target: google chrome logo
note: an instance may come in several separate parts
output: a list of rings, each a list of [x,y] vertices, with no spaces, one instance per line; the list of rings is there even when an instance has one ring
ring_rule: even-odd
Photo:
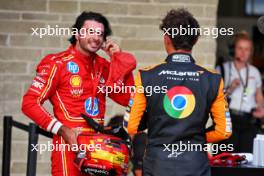
[[[182,86],[175,86],[168,91],[164,97],[163,104],[165,110],[167,114],[171,117],[175,119],[182,119],[188,117],[193,111],[195,107],[195,98],[191,90],[186,87]]]

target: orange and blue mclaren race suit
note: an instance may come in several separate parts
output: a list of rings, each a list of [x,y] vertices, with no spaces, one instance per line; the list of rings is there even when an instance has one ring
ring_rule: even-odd
[[[113,53],[111,60],[115,62],[110,62],[95,54],[93,58],[86,57],[72,46],[62,53],[47,55],[36,68],[37,73],[28,91],[23,98],[22,111],[42,128],[50,132],[54,133],[53,144],[57,146],[64,143],[62,137],[57,135],[59,128],[63,125],[72,128],[80,128],[86,132],[94,132],[80,115],[82,113],[94,119],[100,124],[104,123],[106,92],[97,90],[108,85],[114,85],[106,80],[116,81],[118,87],[122,85],[129,86],[134,85],[133,76],[131,72],[135,67],[134,57],[128,53],[120,52]],[[54,150],[51,157],[52,163],[52,176],[76,176],[81,174],[73,162],[76,154],[71,151]],[[130,96],[130,92],[125,92],[117,94],[112,92],[109,97],[125,107],[128,103]],[[42,106],[46,100],[49,100],[53,106],[54,115],[49,114]],[[118,74],[115,73],[117,69]],[[118,64],[119,62],[124,65]],[[133,62],[127,63],[129,61]],[[113,63],[115,68],[113,68]]]
[[[213,143],[228,138],[231,133],[231,122],[228,107],[223,90],[224,86],[220,75],[212,72],[200,66],[196,65],[194,60],[190,54],[182,53],[173,53],[167,57],[165,62],[153,67],[140,70],[135,80],[135,86],[136,90],[134,95],[132,95],[124,120],[124,126],[131,135],[136,134],[141,121],[146,121],[146,125],[148,129],[148,137],[145,155],[143,163],[143,176],[159,176],[163,175],[170,176],[185,176],[189,175],[202,176],[206,176],[210,175],[210,168],[206,151],[192,148],[184,148],[184,146],[194,146],[193,143],[202,146],[207,143]],[[210,113],[214,123],[214,128],[210,131],[206,131],[206,124],[209,117]],[[152,94],[146,94],[147,87],[152,87]],[[156,91],[162,90],[165,85],[168,91]],[[147,119],[143,120],[143,115]],[[182,146],[182,150],[180,150],[179,146]]]

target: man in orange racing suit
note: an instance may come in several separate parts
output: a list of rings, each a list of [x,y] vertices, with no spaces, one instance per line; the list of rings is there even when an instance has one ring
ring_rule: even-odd
[[[206,149],[204,151],[205,144],[219,141],[228,138],[231,133],[231,123],[228,109],[223,90],[223,82],[220,75],[209,71],[201,66],[196,65],[191,53],[193,45],[197,42],[199,34],[173,35],[172,30],[182,28],[199,28],[199,25],[195,18],[187,11],[183,9],[169,11],[163,20],[160,28],[165,32],[164,37],[164,43],[168,56],[164,62],[156,66],[140,70],[135,80],[135,84],[136,90],[130,101],[124,120],[124,126],[130,135],[136,134],[143,118],[143,114],[146,113],[146,122],[148,130],[148,136],[146,150],[143,165],[143,176],[159,176],[163,175],[170,176],[208,176],[211,174]],[[209,117],[210,112],[215,125],[212,131],[206,131],[206,124]],[[163,90],[166,86],[166,91]]]
[[[72,30],[78,30],[78,34],[74,34],[70,39],[71,45],[67,50],[60,53],[47,55],[36,68],[37,73],[28,91],[23,98],[22,111],[42,128],[54,134],[53,140],[53,144],[57,145],[66,143],[72,145],[77,143],[77,137],[80,131],[93,131],[80,115],[83,113],[92,118],[103,125],[104,120],[106,93],[102,88],[108,85],[127,86],[134,85],[132,71],[135,67],[135,60],[132,55],[121,51],[118,45],[111,41],[105,38],[111,34],[111,29],[107,19],[99,13],[89,12],[83,12],[77,19]],[[66,150],[54,150],[51,157],[52,163],[52,176],[76,176],[81,174],[74,165],[75,152]],[[117,94],[109,92],[109,97],[123,106],[127,106],[130,96],[129,92],[125,92]],[[47,99],[53,104],[54,116],[49,114],[42,105]],[[96,54],[99,49],[103,49],[111,58],[111,63]]]

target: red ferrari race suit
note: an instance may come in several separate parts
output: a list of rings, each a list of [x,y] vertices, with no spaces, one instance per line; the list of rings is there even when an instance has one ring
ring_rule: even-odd
[[[135,63],[129,66],[124,67],[127,60],[134,60],[133,56],[127,53],[121,52],[114,53],[111,58],[116,60],[115,64],[111,65],[112,63],[97,55],[93,59],[83,55],[72,46],[65,51],[60,53],[47,55],[36,68],[36,75],[31,86],[23,98],[22,109],[23,113],[29,117],[43,129],[54,134],[53,143],[55,146],[64,143],[64,141],[61,136],[56,135],[59,129],[63,125],[72,128],[79,128],[85,131],[93,131],[79,114],[84,113],[103,125],[105,110],[106,92],[98,90],[101,87],[114,84],[106,80],[117,80],[117,85],[134,86],[133,76],[131,71],[135,68]],[[52,176],[72,176],[81,175],[77,168],[76,169],[73,163],[76,154],[71,151],[54,150],[51,157],[52,163]],[[119,93],[109,93],[108,96],[116,102],[124,106],[128,104],[130,96],[130,92],[123,92]],[[42,106],[46,100],[49,100],[53,106],[54,116],[48,113]],[[122,61],[123,65],[117,63]],[[114,71],[118,69],[118,74]],[[118,75],[118,79],[114,76]]]

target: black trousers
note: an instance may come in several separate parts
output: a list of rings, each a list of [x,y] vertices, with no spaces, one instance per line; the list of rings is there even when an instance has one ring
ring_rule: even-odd
[[[132,158],[133,167],[133,171],[140,169],[141,171],[143,168],[143,159],[145,151],[147,139],[147,135],[144,131],[143,133],[136,134],[134,138],[133,143],[134,156]]]
[[[232,134],[230,138],[224,141],[220,142],[222,145],[222,143],[227,144],[233,144],[234,149],[233,153],[244,153],[242,152],[248,153],[252,153],[253,151],[253,141],[258,131],[259,127],[257,126],[256,119],[249,113],[241,113],[239,114],[231,110],[230,113],[231,113],[232,127]]]
[[[211,176],[211,170],[208,159],[207,153],[203,152],[184,152],[176,158],[161,159],[153,157],[154,156],[147,156],[144,158],[143,167],[143,176]]]

